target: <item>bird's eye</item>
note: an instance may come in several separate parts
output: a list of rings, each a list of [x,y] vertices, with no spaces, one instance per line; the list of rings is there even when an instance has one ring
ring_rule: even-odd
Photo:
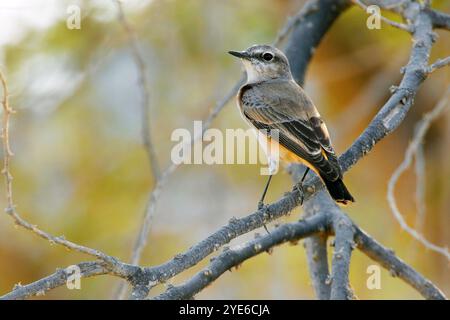
[[[274,57],[274,55],[268,52],[264,52],[266,53],[263,53],[262,58],[266,61],[271,61]]]

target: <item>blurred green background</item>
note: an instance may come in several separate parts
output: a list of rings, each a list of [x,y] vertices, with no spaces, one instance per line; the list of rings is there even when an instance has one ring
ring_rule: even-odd
[[[11,126],[15,204],[24,218],[49,232],[128,260],[153,181],[140,137],[140,118],[137,72],[129,47],[127,37],[117,19],[117,8],[113,1],[0,0],[0,65],[7,77],[11,94],[10,103],[16,110]],[[271,43],[288,16],[294,14],[305,2],[296,0],[137,0],[124,2],[124,10],[136,33],[147,66],[150,83],[152,131],[161,167],[166,167],[170,161],[171,133],[176,128],[193,128],[193,120],[201,120],[240,77],[241,69],[236,60],[225,53],[230,49],[240,50],[256,43]],[[389,95],[389,87],[400,80],[399,68],[407,63],[411,40],[408,34],[383,24],[381,30],[368,30],[365,24],[367,16],[360,8],[354,7],[345,13],[326,36],[316,52],[307,74],[306,87],[327,123],[338,153],[342,153],[361,132]],[[242,217],[254,211],[265,180],[259,173],[260,165],[184,165],[177,170],[162,193],[142,261],[146,265],[159,264],[186,249],[226,223],[232,217]],[[449,264],[446,259],[426,249],[402,230],[391,214],[386,200],[387,180],[401,161],[416,122],[435,105],[450,82],[448,69],[437,71],[424,83],[407,118],[398,130],[380,143],[346,175],[346,182],[358,202],[345,210],[360,226],[439,286],[449,296],[450,290]],[[197,296],[202,299],[222,298],[313,299],[314,295],[309,278],[304,250],[301,244],[277,247],[272,255],[264,254],[244,263],[237,271],[228,272]],[[68,265],[90,258],[50,244],[28,232],[14,227],[11,219],[3,213],[0,217],[0,295],[10,291],[16,283],[29,283]],[[450,242],[450,115],[448,110],[430,129],[425,142],[426,172],[426,214],[422,232],[433,242],[447,247]],[[356,250],[352,259],[350,279],[356,294],[362,299],[421,298],[413,289],[383,270],[380,290],[366,289],[367,267],[374,263]],[[55,289],[45,296],[52,299],[111,298],[120,280],[109,276],[82,280],[82,290]],[[410,225],[416,225],[415,174],[411,170],[401,178],[397,191],[399,207]],[[213,123],[214,128],[246,128],[232,100]],[[268,201],[274,201],[292,186],[289,174],[282,172],[274,179],[268,195]],[[450,33],[438,30],[439,38],[433,49],[431,61],[450,54]],[[67,7],[73,4],[80,5],[82,16],[80,31],[66,28]],[[207,260],[170,282],[177,284],[206,264]],[[434,7],[450,12],[450,2],[434,1]],[[277,223],[299,219],[299,209]],[[3,185],[0,207],[6,207]],[[235,244],[251,238],[251,234],[238,239]],[[153,292],[164,290],[164,284]]]

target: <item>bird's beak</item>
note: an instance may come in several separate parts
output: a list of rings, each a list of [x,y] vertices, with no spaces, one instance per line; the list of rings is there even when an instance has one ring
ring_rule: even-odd
[[[250,55],[245,51],[229,51],[228,53],[234,56],[239,58],[248,60],[250,59]]]

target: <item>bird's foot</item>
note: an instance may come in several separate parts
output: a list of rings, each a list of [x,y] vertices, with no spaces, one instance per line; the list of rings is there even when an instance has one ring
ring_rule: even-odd
[[[263,209],[265,205],[264,204],[262,200],[261,199],[258,203],[257,208],[257,210],[259,210]]]
[[[292,191],[294,192],[298,192],[300,196],[299,197],[300,201],[300,205],[303,205],[304,197],[304,193],[303,184],[301,183],[296,183],[293,188]]]
[[[258,211],[260,210],[264,210],[264,216],[268,218],[264,219],[270,220],[271,218],[271,216],[267,209],[267,205],[264,204],[263,201],[260,200],[258,203]],[[265,230],[269,235],[270,233],[265,223],[266,222],[263,222],[263,226]]]

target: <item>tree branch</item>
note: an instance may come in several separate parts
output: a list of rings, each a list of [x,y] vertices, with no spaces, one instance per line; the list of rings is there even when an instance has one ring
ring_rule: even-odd
[[[58,269],[55,273],[30,284],[26,285],[21,285],[19,284],[15,286],[12,292],[0,297],[3,300],[10,300],[25,299],[32,296],[44,295],[47,291],[65,285],[70,274],[67,269]],[[106,267],[102,261],[94,261],[92,262],[84,262],[77,264],[81,272],[81,278],[86,278],[110,273],[110,269]]]
[[[442,59],[437,60],[437,61],[432,64],[427,68],[427,72],[430,73],[434,72],[437,69],[441,68],[450,64],[450,55],[449,57]]]
[[[12,182],[13,178],[10,172],[10,162],[13,155],[10,144],[9,137],[9,123],[11,114],[16,112],[9,106],[9,94],[6,80],[2,72],[0,70],[0,80],[3,90],[3,101],[2,99],[3,111],[2,142],[3,146],[3,166],[2,173],[5,177],[5,181],[7,200],[7,206],[5,211],[13,220],[15,224],[34,233],[38,236],[52,243],[55,243],[63,246],[70,250],[76,251],[95,257],[104,261],[113,267],[119,265],[119,262],[114,258],[98,250],[80,245],[67,240],[62,236],[56,237],[40,229],[35,225],[28,222],[20,216],[15,207],[13,197],[13,191]]]
[[[117,259],[98,250],[83,246],[67,240],[62,236],[57,237],[40,229],[35,225],[31,224],[20,216],[15,207],[13,197],[12,176],[10,172],[10,161],[13,154],[11,150],[9,138],[9,120],[14,111],[9,104],[9,94],[6,79],[0,70],[0,80],[3,90],[3,101],[2,99],[3,111],[2,140],[3,150],[3,167],[2,172],[5,177],[5,181],[7,198],[7,206],[5,211],[13,220],[15,224],[52,243],[55,243],[68,249],[80,252],[94,257],[100,259],[111,273],[121,277],[126,278],[135,272],[135,267],[125,264]],[[26,297],[37,293],[44,293],[48,290],[53,288],[53,284],[57,286],[61,282],[55,281],[53,276],[47,281],[39,281],[30,286],[21,287],[17,287],[7,296],[16,297],[24,293]]]
[[[320,43],[326,33],[338,17],[349,7],[350,3],[348,0],[309,0],[301,11],[300,17],[296,26],[289,37],[286,48],[284,51],[289,61],[291,70],[295,80],[301,85],[304,83],[304,79],[307,67],[314,53],[316,48]]]
[[[162,282],[195,265],[209,255],[239,236],[261,227],[265,224],[289,213],[295,205],[290,197],[283,197],[278,201],[263,208],[241,219],[231,218],[228,224],[224,226],[185,252],[177,255],[169,261],[158,266],[146,268],[144,272],[148,274],[148,280],[153,281]]]
[[[438,28],[450,30],[450,15],[430,8],[426,8],[425,11],[430,17],[432,21],[433,25],[434,28]]]
[[[305,239],[304,244],[306,252],[310,277],[312,282],[317,299],[322,300],[330,300],[331,290],[329,279],[330,279],[327,251],[327,240],[328,238],[326,234],[315,234]]]
[[[358,248],[370,258],[379,263],[385,268],[390,271],[391,275],[398,277],[416,289],[421,295],[427,299],[432,299],[445,300],[446,298],[444,294],[429,280],[424,277],[407,264],[397,257],[393,251],[384,247],[354,224],[355,234],[355,241]]]
[[[210,284],[224,273],[234,267],[238,266],[247,260],[265,251],[269,251],[275,246],[290,241],[298,240],[309,236],[324,229],[327,224],[327,215],[317,215],[295,223],[285,224],[271,231],[271,233],[262,237],[257,238],[245,244],[233,249],[225,250],[211,261],[208,267],[199,272],[190,279],[181,285],[171,287],[162,294],[154,298],[156,299],[187,299],[192,297],[197,293]]]
[[[331,292],[330,280],[331,278],[329,272],[327,246],[328,232],[322,232],[320,233],[314,234],[304,240],[304,246],[306,251],[309,273],[316,296],[320,300],[329,300]],[[303,208],[304,213],[302,217],[310,217],[321,214],[324,212],[329,212],[328,208],[324,208],[321,201],[316,201],[320,198],[316,196],[304,203]],[[306,168],[305,166],[297,164],[292,164],[288,167],[288,171],[294,181],[299,181],[302,177]]]
[[[330,298],[333,300],[347,300],[352,298],[352,294],[350,293],[349,282],[349,273],[351,254],[354,247],[353,236],[354,238],[354,232],[351,220],[346,215],[341,212],[339,208],[335,205],[332,225],[335,235],[333,256],[332,261],[331,284],[331,294]]]
[[[389,19],[388,19],[380,14],[380,20],[394,27],[408,32],[412,32],[412,30],[411,26],[401,23],[396,22]],[[353,4],[354,3],[360,7],[367,13],[368,6],[365,5],[365,4],[358,0],[352,0]]]
[[[417,212],[416,217],[415,228],[420,232],[422,231],[425,220],[426,213],[425,194],[426,183],[425,158],[423,142],[419,144],[417,149],[414,155],[414,159],[415,163],[414,169],[416,177],[415,202]]]
[[[141,94],[141,102],[140,106],[141,112],[141,135],[145,150],[147,155],[154,180],[158,180],[160,173],[156,152],[152,140],[151,128],[149,116],[150,115],[149,111],[150,101],[149,86],[147,74],[148,69],[141,53],[139,49],[138,40],[134,31],[127,19],[124,13],[121,1],[119,0],[115,0],[118,10],[118,19],[126,33],[131,50],[133,59],[136,65],[138,77],[138,84]]]
[[[412,140],[405,153],[405,157],[403,161],[393,173],[388,183],[387,199],[392,212],[395,218],[403,230],[404,230],[427,248],[442,255],[450,261],[450,254],[447,248],[441,247],[436,245],[425,238],[424,235],[408,225],[398,207],[395,197],[394,192],[396,184],[402,173],[410,167],[415,153],[422,142],[430,126],[432,121],[436,119],[444,110],[449,105],[450,87],[448,87],[444,96],[433,110],[424,115],[423,119],[418,123],[417,128]]]

